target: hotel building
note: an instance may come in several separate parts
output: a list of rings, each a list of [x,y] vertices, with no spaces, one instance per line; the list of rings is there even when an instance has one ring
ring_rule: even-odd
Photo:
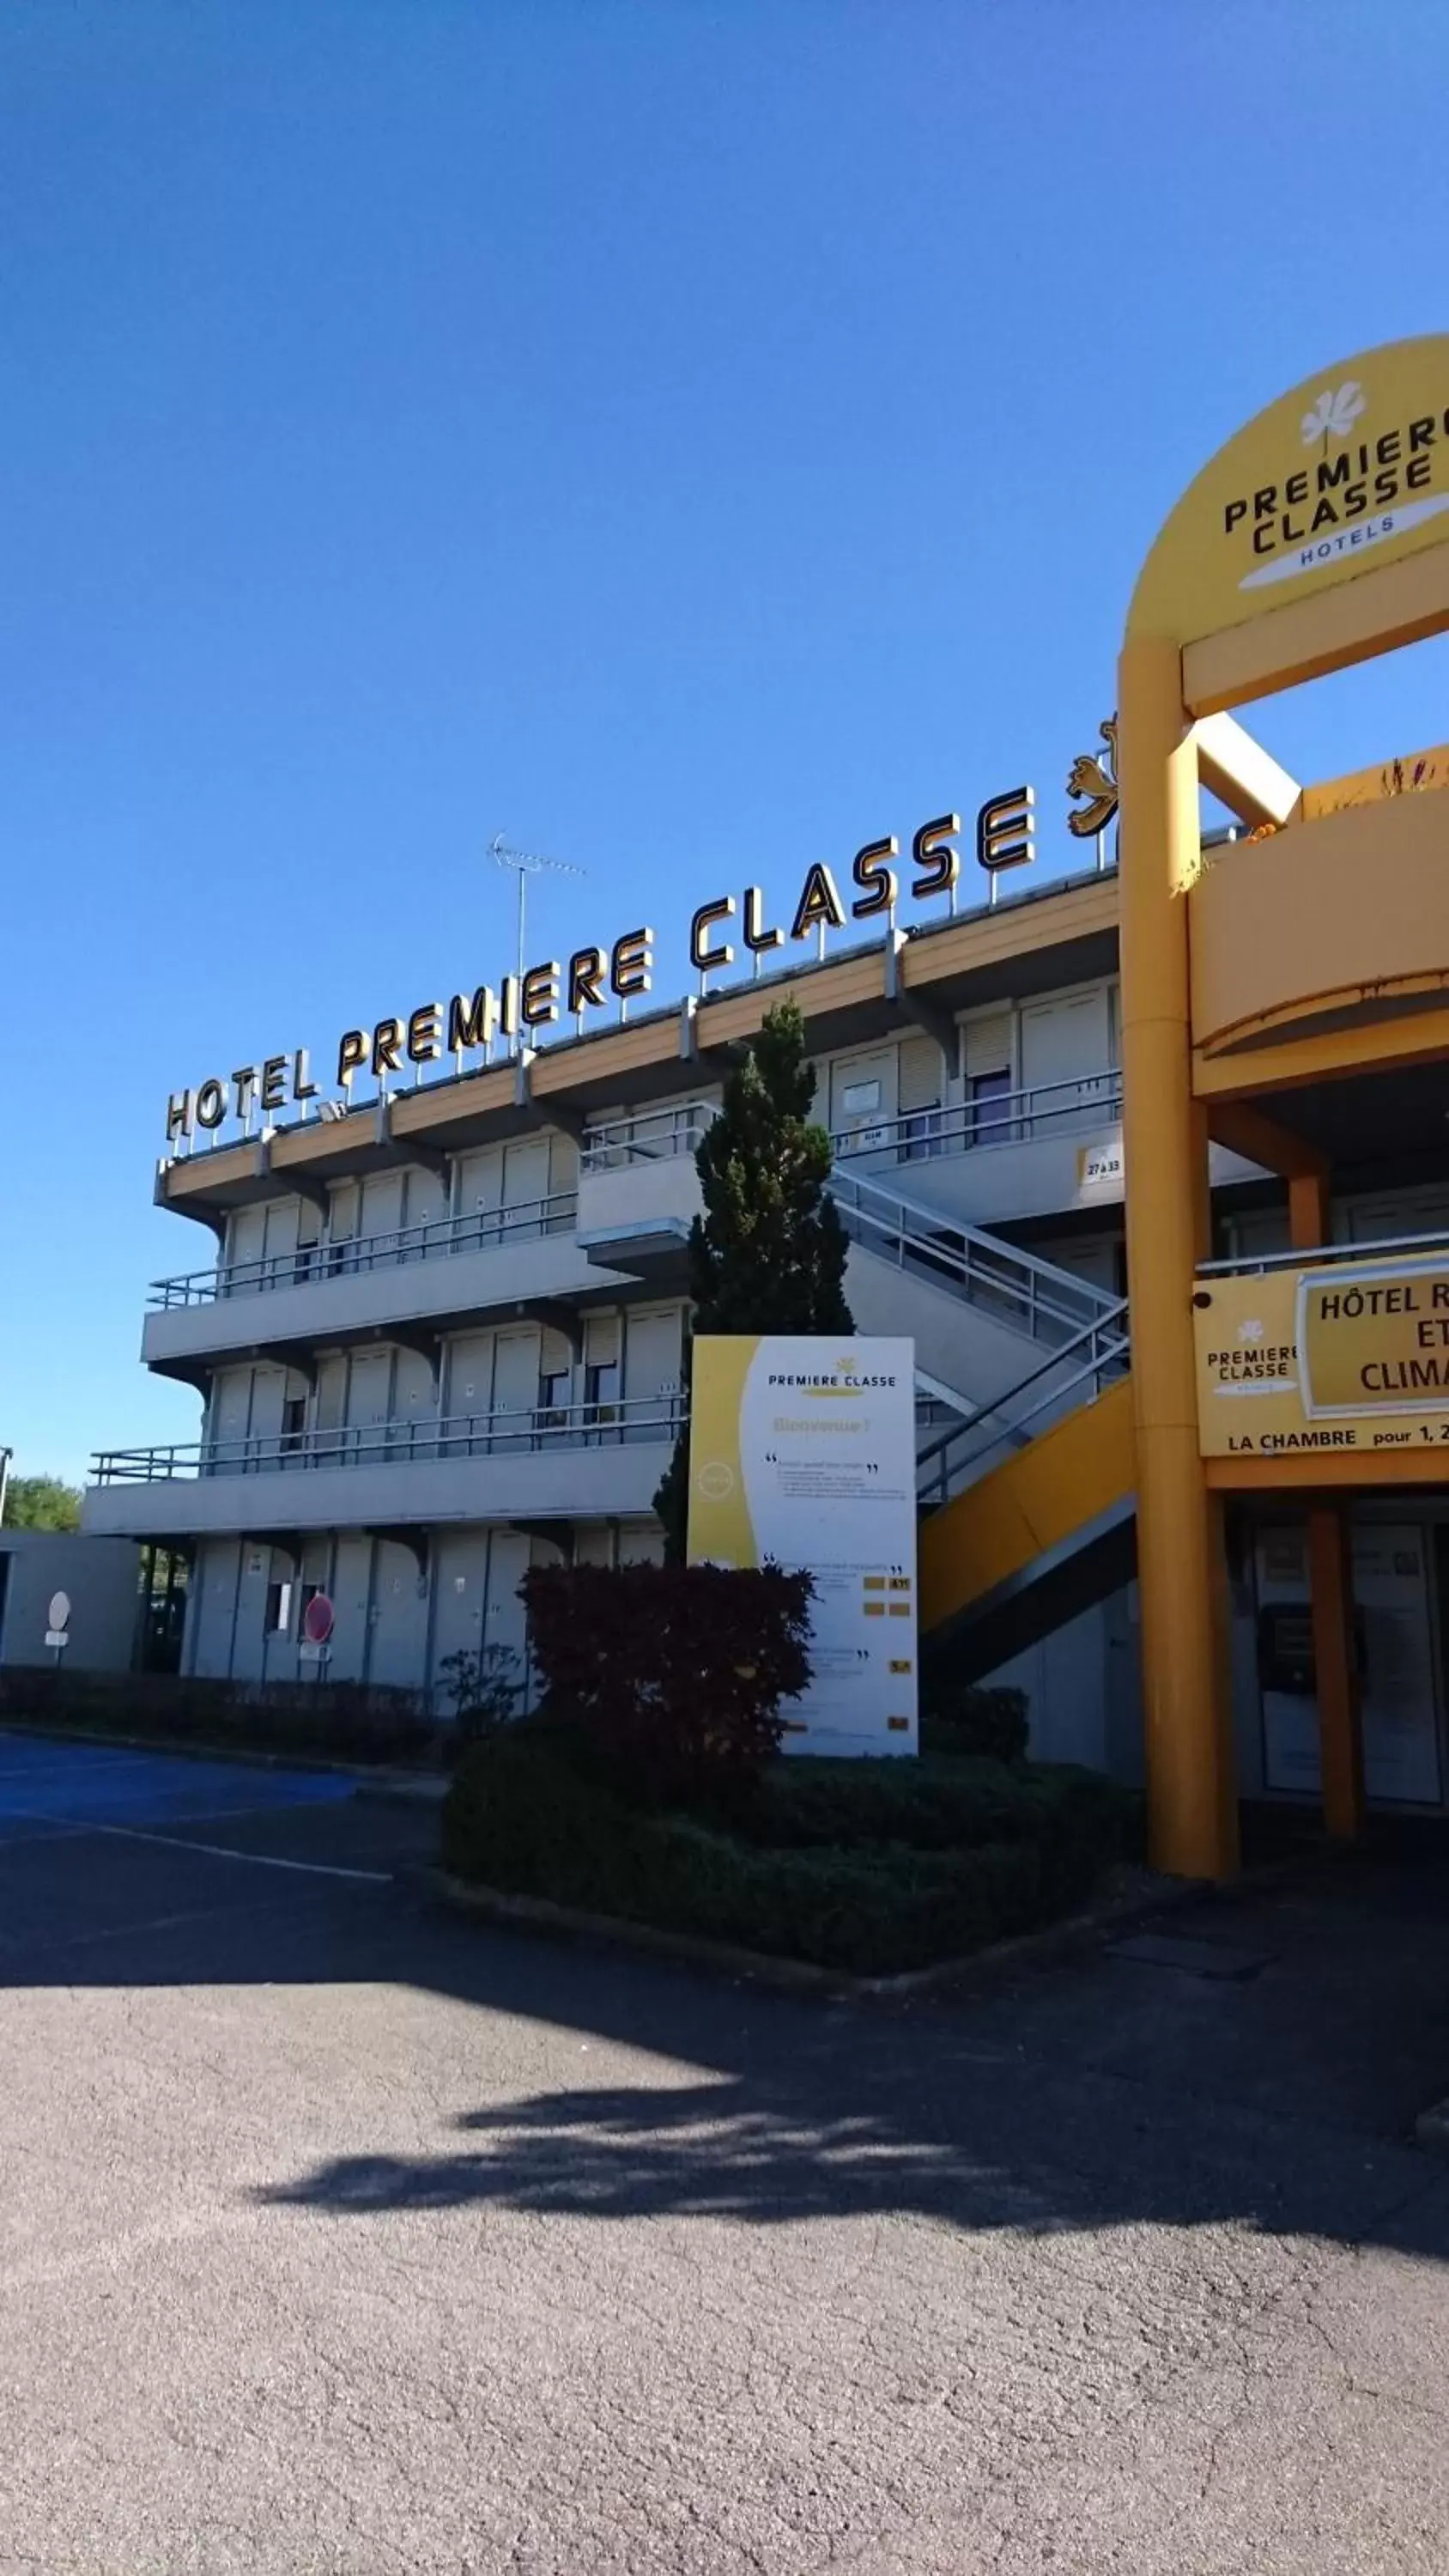
[[[1171,517],[1137,585],[1120,672],[1121,861],[901,930],[896,905],[802,896],[792,933],[773,944],[744,930],[757,970],[662,1009],[627,975],[628,1016],[467,1070],[398,1062],[404,1027],[438,1038],[439,1008],[384,1024],[376,1098],[327,1104],[276,1058],[256,1078],[257,1133],[202,1142],[189,1094],[156,1184],[161,1204],[207,1230],[209,1262],[155,1285],[143,1331],[145,1365],[193,1384],[204,1408],[195,1444],[101,1454],[84,1526],[184,1550],[191,1562],[183,1668],[253,1680],[298,1677],[308,1595],[333,1600],[332,1676],[428,1689],[459,1648],[526,1649],[517,1582],[531,1560],[627,1561],[659,1550],[652,1498],[678,1429],[695,1144],[766,1008],[787,991],[802,1008],[850,1251],[847,1290],[858,1328],[915,1337],[923,1614],[971,1673],[1023,1684],[1037,1752],[1147,1773],[1156,1854],[1167,1867],[1219,1875],[1235,1864],[1234,1792],[1322,1798],[1333,1831],[1356,1831],[1365,1801],[1442,1807],[1449,1591],[1449,751],[1300,786],[1227,711],[1449,624],[1449,340],[1373,352],[1272,405],[1214,460]],[[1299,544],[1300,488],[1318,480],[1353,523],[1357,447],[1369,432],[1403,485],[1361,529]],[[608,961],[592,950],[523,979],[548,1006],[598,1004]],[[732,902],[696,914],[695,963],[718,958]],[[1004,800],[981,811],[977,856],[998,879]],[[852,874],[869,891],[891,844],[873,844]],[[1201,787],[1234,819],[1203,839]]]

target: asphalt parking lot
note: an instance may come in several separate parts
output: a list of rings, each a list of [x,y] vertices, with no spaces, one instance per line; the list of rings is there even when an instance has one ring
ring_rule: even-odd
[[[0,1735],[0,2422],[0,2570],[11,2571],[487,2571],[887,2576],[965,2570],[1439,2573],[1449,2558],[1449,2170],[1409,2143],[1414,2108],[1449,2085],[1449,1874],[1435,1851],[1342,1865],[1171,1918],[1178,1964],[1104,1948],[903,2012],[820,2006],[618,1955],[532,1942],[437,1914],[392,1872],[428,1844],[429,1817],[356,1797],[345,1779],[46,1744]]]

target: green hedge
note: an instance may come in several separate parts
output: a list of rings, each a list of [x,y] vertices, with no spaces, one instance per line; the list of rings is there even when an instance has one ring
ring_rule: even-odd
[[[887,1974],[967,1952],[1079,1906],[1123,1850],[1132,1805],[1123,1792],[1094,1774],[1020,1770],[988,1763],[950,1766],[969,1777],[946,1782],[943,1766],[894,1761],[847,1763],[793,1757],[769,1768],[746,1827],[729,1833],[696,1816],[635,1805],[576,1757],[567,1736],[527,1723],[464,1759],[443,1810],[443,1859],[450,1871],[496,1888],[861,1974]],[[955,1830],[940,1830],[943,1806]]]
[[[309,1680],[248,1683],[215,1678],[12,1666],[0,1671],[0,1722],[24,1728],[27,1724],[233,1751],[275,1753],[358,1763],[422,1767],[439,1763],[449,1750],[453,1730],[429,1717],[422,1694],[383,1686]]]
[[[923,1637],[920,1648],[920,1744],[922,1753],[989,1757],[1004,1761],[1024,1760],[1028,1747],[1028,1701],[1025,1693],[1016,1687],[962,1681],[950,1641],[937,1634]]]
[[[773,1846],[852,1848],[894,1843],[925,1852],[1016,1838],[1027,1803],[1025,1785],[1003,1764],[986,1760],[953,1760],[923,1756],[918,1759],[791,1757],[771,1765],[758,1782],[754,1799],[739,1825],[748,1838]]]

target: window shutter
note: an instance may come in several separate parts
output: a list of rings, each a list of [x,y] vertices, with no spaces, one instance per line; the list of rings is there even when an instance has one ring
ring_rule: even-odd
[[[900,1044],[898,1071],[898,1107],[902,1115],[938,1107],[942,1098],[944,1066],[940,1048],[929,1038],[922,1036],[904,1039]]]
[[[551,1376],[571,1371],[572,1353],[568,1342],[562,1333],[552,1327],[545,1327],[542,1334],[540,1352],[540,1375]]]
[[[964,1023],[965,1067],[968,1080],[979,1075],[1012,1070],[1012,1022],[1010,1010],[1002,1010]]]
[[[618,1316],[591,1314],[586,1317],[584,1325],[586,1362],[592,1366],[605,1366],[617,1364],[620,1357],[620,1322]]]

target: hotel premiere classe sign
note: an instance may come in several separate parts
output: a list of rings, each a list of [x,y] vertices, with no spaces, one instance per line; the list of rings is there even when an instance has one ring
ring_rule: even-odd
[[[342,1033],[335,1051],[335,1083],[346,1099],[357,1077],[382,1083],[410,1066],[418,1071],[451,1055],[461,1072],[468,1057],[490,1051],[495,1040],[524,1043],[567,1018],[583,1029],[588,1015],[650,994],[655,968],[655,932],[643,924],[625,930],[608,947],[592,944],[503,976],[496,987],[485,984]],[[754,965],[789,941],[803,942],[856,923],[889,922],[904,891],[914,902],[954,901],[961,877],[961,817],[952,811],[923,824],[911,838],[911,874],[903,889],[895,835],[867,843],[856,853],[844,893],[829,865],[813,862],[804,875],[789,923],[768,921],[761,887],[713,897],[694,910],[689,933],[689,963],[699,978],[727,971],[735,962],[733,926]],[[304,1047],[272,1055],[171,1094],[165,1115],[168,1152],[200,1131],[214,1133],[233,1118],[245,1129],[256,1111],[266,1121],[293,1106],[325,1105],[323,1084],[313,1077],[310,1051]],[[993,892],[999,874],[1034,857],[1034,790],[1025,785],[983,803],[975,820],[975,857]]]
[[[1278,1456],[1295,1452],[1449,1447],[1449,1255],[1383,1261],[1369,1258],[1298,1270],[1289,1265],[1257,1275],[1233,1275],[1203,1280],[1194,1297],[1199,1389],[1200,1448],[1204,1456]]]

